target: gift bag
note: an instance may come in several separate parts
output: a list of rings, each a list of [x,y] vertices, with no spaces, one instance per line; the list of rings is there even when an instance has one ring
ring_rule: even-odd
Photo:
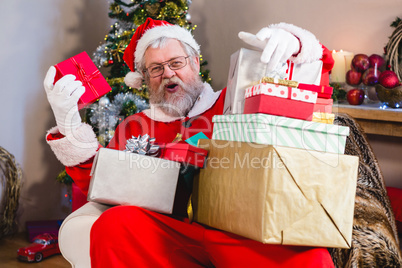
[[[266,65],[260,61],[262,51],[258,51],[242,48],[231,55],[229,72],[227,85],[227,89],[224,107],[224,114],[236,114],[243,113],[245,89],[258,83],[263,77],[268,75],[266,69]],[[319,85],[321,79],[322,61],[321,60],[310,63],[296,64],[292,62],[288,62],[286,77],[282,77],[283,79],[292,80],[302,83]]]

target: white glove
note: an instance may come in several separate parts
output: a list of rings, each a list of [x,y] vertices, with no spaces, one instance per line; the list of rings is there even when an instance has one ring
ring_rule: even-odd
[[[53,111],[60,134],[66,135],[70,134],[81,125],[81,119],[77,104],[79,99],[85,91],[85,87],[83,86],[81,81],[75,81],[76,77],[73,75],[65,75],[53,85],[56,73],[56,68],[52,65],[48,71],[44,80],[44,86],[47,96],[49,102]]]
[[[245,32],[239,32],[238,37],[246,43],[259,49],[263,51],[260,59],[262,63],[267,63],[267,72],[273,72],[274,70],[281,69],[288,59],[293,55],[299,51],[300,47],[300,43],[298,39],[294,35],[289,32],[282,29],[264,27],[255,35]]]

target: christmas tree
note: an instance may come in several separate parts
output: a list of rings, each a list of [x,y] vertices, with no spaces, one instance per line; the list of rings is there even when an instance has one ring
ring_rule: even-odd
[[[187,12],[192,0],[173,0],[169,1],[159,0],[145,0],[141,1],[135,0],[127,1],[115,0],[110,2],[110,9],[108,16],[114,21],[109,32],[93,54],[93,60],[100,70],[107,70],[108,74],[106,79],[113,90],[88,107],[85,112],[83,120],[92,126],[101,145],[105,147],[113,136],[116,126],[126,117],[148,108],[148,92],[145,84],[140,88],[132,88],[125,85],[124,80],[125,75],[130,71],[128,66],[123,62],[123,56],[125,49],[129,43],[137,27],[143,23],[148,18],[163,20],[180,26],[193,31],[198,26],[191,23],[191,15]],[[209,70],[205,69],[206,61],[200,57],[200,74],[204,82],[211,82],[209,75]],[[59,174],[57,180],[68,184],[72,182],[71,178],[64,171]]]

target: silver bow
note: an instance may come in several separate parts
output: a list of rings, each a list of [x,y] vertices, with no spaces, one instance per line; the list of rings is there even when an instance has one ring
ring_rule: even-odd
[[[155,138],[150,138],[149,134],[142,135],[144,136],[139,135],[138,137],[132,136],[132,138],[127,140],[126,149],[125,151],[130,151],[128,152],[136,153],[142,155],[148,155],[153,156],[158,154],[159,152],[159,146],[158,146],[154,144],[155,140]]]

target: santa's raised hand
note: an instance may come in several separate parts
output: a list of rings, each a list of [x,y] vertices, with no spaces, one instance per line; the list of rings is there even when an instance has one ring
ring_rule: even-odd
[[[82,124],[78,108],[78,101],[85,91],[85,88],[80,80],[79,82],[74,75],[65,75],[54,84],[56,73],[56,68],[52,65],[48,71],[44,80],[44,86],[47,96],[49,102],[53,111],[59,131],[62,135],[69,135]]]
[[[255,35],[250,33],[241,31],[238,35],[241,40],[257,49],[262,51],[260,62],[267,63],[267,72],[271,72],[277,69],[281,69],[288,59],[298,53],[300,49],[300,44],[299,39],[289,32],[282,29],[278,29],[266,27],[264,27]]]

